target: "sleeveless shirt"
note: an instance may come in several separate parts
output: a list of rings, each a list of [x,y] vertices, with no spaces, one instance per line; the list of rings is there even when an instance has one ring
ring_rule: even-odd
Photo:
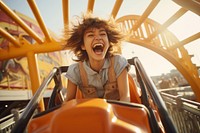
[[[102,98],[104,97],[105,91],[105,85],[108,81],[108,75],[109,67],[111,62],[110,58],[106,58],[105,62],[102,68],[98,73],[94,71],[90,68],[89,62],[85,61],[81,64],[83,64],[83,67],[87,74],[88,84],[89,85],[96,88],[97,96],[97,97]],[[80,73],[79,64],[80,63],[75,63],[71,65],[70,65],[66,74],[66,77],[72,82],[77,85],[79,89],[83,92],[83,85]],[[115,55],[113,56],[114,60],[114,66],[115,76],[116,80],[117,78],[125,68],[128,68],[129,65],[126,59],[123,57],[119,55]]]

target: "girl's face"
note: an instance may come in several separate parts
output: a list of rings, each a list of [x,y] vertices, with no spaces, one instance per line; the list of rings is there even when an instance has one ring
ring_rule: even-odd
[[[90,28],[86,30],[84,34],[84,45],[82,47],[83,50],[86,50],[87,53],[90,61],[100,61],[104,60],[109,47],[110,46],[107,34],[104,28]]]

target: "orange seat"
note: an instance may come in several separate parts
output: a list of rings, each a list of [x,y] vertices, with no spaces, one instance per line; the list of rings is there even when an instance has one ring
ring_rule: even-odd
[[[82,93],[79,88],[77,88],[76,95],[76,99],[82,99],[83,97]]]
[[[130,102],[136,103],[140,103],[141,105],[141,98],[140,100],[141,92],[140,88],[137,87],[136,84],[131,75],[128,74],[129,83],[130,97]]]

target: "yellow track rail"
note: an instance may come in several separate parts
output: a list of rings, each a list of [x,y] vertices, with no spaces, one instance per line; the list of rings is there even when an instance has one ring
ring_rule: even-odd
[[[200,80],[197,67],[191,62],[191,57],[188,53],[186,49],[183,47],[186,41],[189,42],[199,38],[200,34],[200,33],[193,35],[185,40],[181,41],[177,41],[179,40],[169,31],[164,27],[163,26],[158,24],[152,20],[148,19],[147,18],[143,24],[145,28],[140,27],[136,30],[132,30],[131,26],[132,27],[134,27],[134,23],[138,22],[141,17],[139,16],[135,16],[131,15],[133,16],[125,16],[117,20],[121,25],[122,30],[128,34],[130,37],[125,41],[142,46],[151,50],[157,53],[162,56],[174,65],[181,73],[186,79],[189,83],[193,89],[194,93],[196,94],[197,98],[200,93]],[[147,38],[143,36],[146,34]],[[154,29],[156,30],[151,30]]]

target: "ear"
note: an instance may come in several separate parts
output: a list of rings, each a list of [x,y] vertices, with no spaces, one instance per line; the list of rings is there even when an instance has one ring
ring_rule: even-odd
[[[81,45],[81,49],[83,50],[87,50],[85,48],[85,45]]]

